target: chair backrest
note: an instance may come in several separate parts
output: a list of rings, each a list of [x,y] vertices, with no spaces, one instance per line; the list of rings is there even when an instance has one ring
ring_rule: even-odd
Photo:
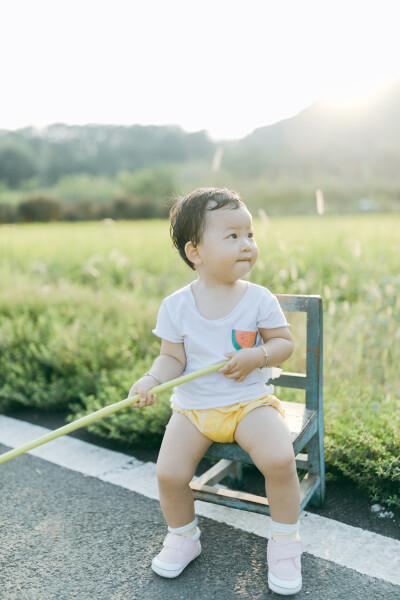
[[[283,295],[276,295],[282,310],[291,312],[305,312],[307,316],[306,335],[306,374],[282,372],[279,378],[273,380],[274,386],[286,387],[305,390],[306,396],[306,407],[318,411],[322,409],[323,343],[323,322],[322,299],[319,295]]]

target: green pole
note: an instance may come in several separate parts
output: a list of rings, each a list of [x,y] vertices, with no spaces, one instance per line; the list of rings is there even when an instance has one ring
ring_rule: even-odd
[[[86,426],[95,421],[108,416],[123,408],[127,407],[139,400],[139,395],[135,395],[105,407],[81,418],[71,423],[61,427],[23,445],[0,455],[0,464],[4,463],[30,450],[75,430]],[[226,360],[219,363],[213,364],[157,386],[151,389],[152,393],[156,394],[160,393],[204,375],[214,372],[223,367],[228,361]]]

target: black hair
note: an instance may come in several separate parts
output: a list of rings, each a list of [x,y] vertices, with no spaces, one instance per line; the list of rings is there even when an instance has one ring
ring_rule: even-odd
[[[194,270],[194,265],[187,257],[185,251],[185,246],[187,242],[191,241],[195,246],[201,242],[202,237],[205,227],[207,212],[226,207],[236,209],[245,206],[237,192],[229,190],[226,188],[199,188],[180,198],[178,200],[171,209],[170,214],[170,231],[172,240],[182,259]]]

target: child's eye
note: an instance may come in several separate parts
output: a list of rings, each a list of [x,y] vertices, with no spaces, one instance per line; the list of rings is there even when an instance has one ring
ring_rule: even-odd
[[[235,239],[237,239],[237,234],[235,233],[233,233],[229,235],[228,238]]]
[[[248,236],[249,238],[253,238],[254,236],[253,232],[249,232]]]

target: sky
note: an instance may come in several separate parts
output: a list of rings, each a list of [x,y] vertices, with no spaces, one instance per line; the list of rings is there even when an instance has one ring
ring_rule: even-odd
[[[255,129],[295,115],[323,95],[338,103],[353,101],[372,86],[400,77],[400,37],[398,33],[398,0],[210,0],[0,0],[0,128],[10,130],[28,126],[43,127],[51,123],[147,125],[179,124],[187,131],[207,130],[213,140],[242,138]]]

